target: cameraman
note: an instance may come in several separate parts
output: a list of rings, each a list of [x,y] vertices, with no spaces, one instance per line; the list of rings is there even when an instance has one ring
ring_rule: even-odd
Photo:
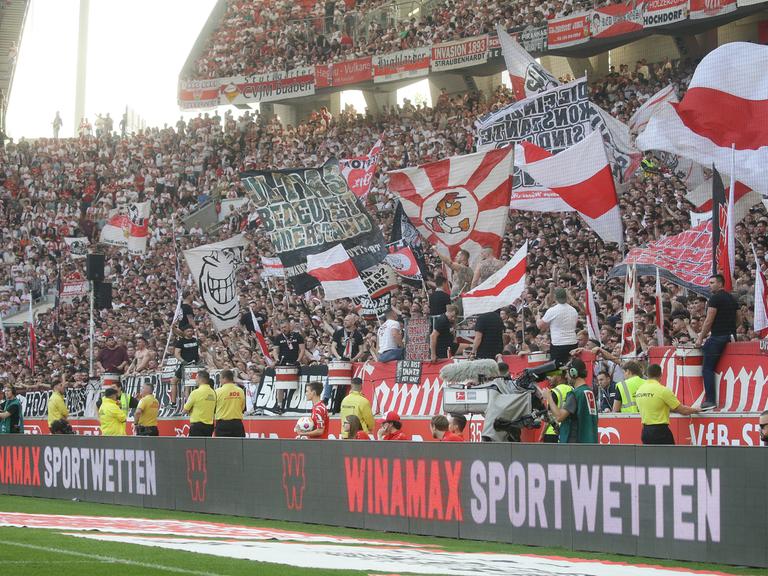
[[[588,373],[586,365],[582,360],[574,358],[564,369],[569,383],[573,386],[573,390],[567,394],[563,405],[558,405],[554,400],[551,389],[545,389],[543,392],[548,402],[548,409],[554,418],[560,425],[559,443],[598,443],[598,417],[596,400],[592,387],[587,384],[586,379]]]

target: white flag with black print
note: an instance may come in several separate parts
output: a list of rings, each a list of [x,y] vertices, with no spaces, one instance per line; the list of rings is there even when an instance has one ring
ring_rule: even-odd
[[[184,251],[184,255],[194,280],[197,285],[205,307],[209,314],[216,330],[221,331],[235,326],[239,323],[240,310],[237,286],[237,272],[243,261],[243,254],[246,243],[242,233],[224,241],[201,246]]]
[[[70,256],[74,259],[81,259],[87,256],[89,245],[89,239],[86,237],[65,237],[64,240]]]

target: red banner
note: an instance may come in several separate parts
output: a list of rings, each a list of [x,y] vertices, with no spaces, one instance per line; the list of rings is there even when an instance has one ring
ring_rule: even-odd
[[[433,71],[444,71],[487,63],[488,51],[488,35],[479,36],[441,44],[432,45],[431,66]]]
[[[338,62],[327,65],[319,65],[315,67],[316,77],[316,87],[321,88],[346,85],[370,81],[372,77],[372,61],[371,56],[357,59]]]
[[[178,102],[181,109],[207,108],[218,106],[219,102],[219,90],[221,82],[220,79],[209,79],[205,80],[194,80],[182,81],[179,87]]]
[[[602,38],[622,35],[638,31],[643,29],[643,3],[631,4],[615,4],[595,9],[592,16],[590,29],[592,38]]]
[[[737,0],[690,0],[690,10],[689,19],[700,19],[720,16],[737,10]]]
[[[548,21],[548,49],[555,49],[567,47],[579,44],[588,41],[590,36],[589,23],[589,13],[580,13],[582,14],[573,15]]]

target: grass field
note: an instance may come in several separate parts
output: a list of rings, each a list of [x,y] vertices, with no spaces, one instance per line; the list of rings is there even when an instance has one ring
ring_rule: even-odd
[[[219,557],[210,555],[121,543],[95,541],[62,534],[59,530],[1,527],[0,532],[0,568],[3,574],[22,575],[39,575],[118,576],[139,574],[143,576],[176,574],[226,576],[277,574],[281,576],[316,575],[367,575],[370,571],[306,569],[277,564]],[[39,514],[79,515],[156,519],[195,520],[247,526],[397,542],[402,541],[425,546],[437,546],[447,551],[547,555],[606,561],[662,566],[739,575],[766,575],[764,569],[737,568],[719,565],[677,562],[603,554],[577,553],[555,548],[540,548],[493,543],[402,535],[332,527],[224,516],[210,515],[46,499],[0,496],[0,511]]]

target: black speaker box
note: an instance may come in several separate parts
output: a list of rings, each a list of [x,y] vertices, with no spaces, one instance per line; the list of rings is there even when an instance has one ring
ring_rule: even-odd
[[[101,282],[104,278],[104,273],[105,257],[103,254],[89,253],[87,256],[86,269],[88,281]]]

